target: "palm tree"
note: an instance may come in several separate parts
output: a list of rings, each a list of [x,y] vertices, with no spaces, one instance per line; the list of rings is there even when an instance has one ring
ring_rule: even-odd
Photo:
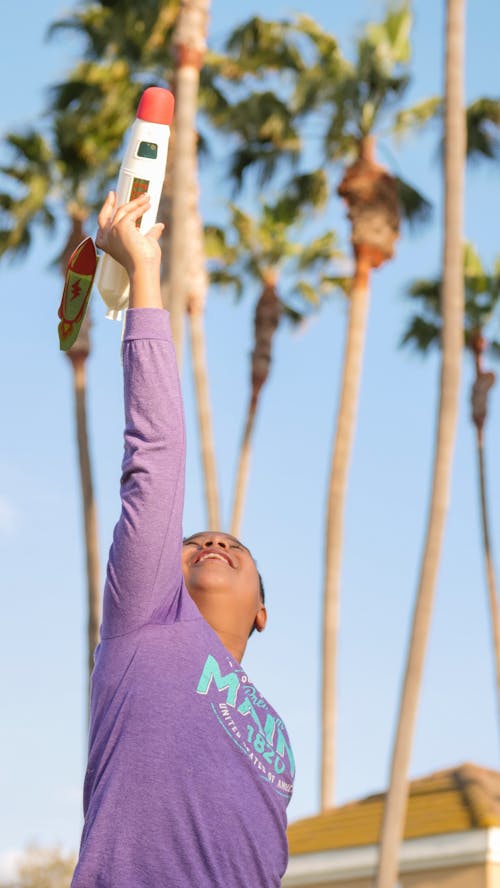
[[[464,290],[462,256],[463,230],[464,172],[466,146],[466,124],[463,83],[464,71],[464,0],[447,0],[446,36],[444,142],[444,238],[442,286],[442,366],[433,481],[426,539],[423,555],[396,736],[393,750],[389,788],[384,809],[380,840],[380,853],[375,882],[376,888],[393,888],[398,874],[398,850],[403,834],[408,788],[408,771],[428,634],[448,504],[460,389],[460,371],[464,324]]]
[[[0,256],[21,256],[30,249],[34,230],[40,227],[52,235],[61,223],[61,210],[69,223],[69,232],[63,249],[57,260],[64,275],[69,255],[84,236],[84,226],[94,206],[103,199],[92,179],[95,165],[110,154],[111,138],[105,124],[110,122],[107,112],[91,121],[82,113],[70,108],[64,113],[54,114],[51,120],[51,130],[46,137],[33,129],[24,134],[9,134],[5,141],[13,160],[1,170],[10,186],[0,196],[0,204],[7,224],[0,232]],[[88,628],[88,673],[92,672],[94,650],[97,645],[100,619],[100,577],[97,522],[89,448],[86,412],[86,364],[90,350],[89,323],[88,319],[67,355],[72,365],[85,538],[87,574]],[[107,132],[105,145],[99,142],[96,133]]]
[[[256,416],[262,390],[267,381],[271,367],[273,339],[282,317],[298,321],[305,311],[318,306],[323,295],[339,281],[327,273],[333,257],[338,257],[335,234],[328,232],[307,243],[297,240],[307,208],[319,208],[327,199],[326,179],[322,172],[298,175],[288,184],[284,195],[272,203],[263,203],[260,214],[256,219],[232,204],[229,224],[225,229],[213,226],[207,228],[207,253],[210,261],[211,279],[214,284],[233,287],[239,297],[248,283],[257,282],[260,290],[254,313],[254,347],[251,358],[250,396],[240,449],[239,463],[235,485],[230,530],[237,537],[240,532],[249,473],[252,442]]]
[[[162,243],[164,261],[162,288],[165,304],[169,309],[179,365],[182,360],[184,313],[188,312],[202,463],[208,526],[215,529],[220,527],[218,488],[209,392],[204,330],[204,311],[206,299],[206,276],[198,205],[196,116],[198,103],[198,83],[205,52],[208,0],[190,3],[173,0],[157,0],[141,10],[141,19],[137,19],[137,5],[121,0],[111,8],[104,4],[83,9],[56,23],[53,30],[74,29],[86,40],[86,62],[74,71],[58,96],[56,108],[66,107],[68,95],[76,99],[80,107],[93,106],[95,82],[100,80],[101,56],[109,57],[105,65],[127,65],[127,75],[109,89],[109,102],[120,105],[130,120],[135,112],[138,96],[146,78],[157,83],[171,83],[176,93],[176,112],[170,147],[161,211],[167,223]],[[209,95],[206,87],[201,98]],[[198,246],[193,250],[194,237]],[[213,106],[214,95],[209,99]]]
[[[347,483],[359,396],[372,271],[393,258],[403,215],[410,219],[427,217],[429,205],[415,189],[379,164],[375,156],[376,137],[381,131],[389,133],[396,120],[394,106],[400,102],[409,84],[409,74],[411,13],[407,2],[397,7],[391,6],[382,21],[367,26],[358,39],[356,58],[352,63],[343,57],[335,39],[307,16],[299,17],[296,27],[299,34],[306,36],[314,53],[313,61],[298,79],[294,107],[303,118],[320,111],[326,125],[324,146],[326,163],[348,163],[337,191],[345,203],[350,224],[354,266],[349,295],[349,315],[340,395],[328,490],[325,548],[323,623],[322,735],[321,805],[323,809],[334,805],[334,751],[336,712],[336,677],[344,514]]]
[[[492,552],[488,513],[485,458],[484,453],[484,428],[487,417],[487,406],[488,394],[495,381],[495,374],[485,369],[483,364],[484,354],[488,348],[494,357],[500,355],[500,341],[487,338],[485,330],[498,310],[500,299],[500,260],[490,275],[486,272],[477,253],[471,245],[467,244],[464,250],[464,283],[465,293],[464,342],[466,350],[474,358],[475,376],[471,392],[471,417],[476,429],[476,438],[481,518],[486,575],[495,664],[497,691],[497,706],[500,726],[500,617],[498,603],[498,590]],[[402,340],[403,344],[413,345],[420,353],[427,353],[432,347],[440,346],[442,322],[440,306],[441,280],[416,280],[411,287],[408,294],[418,303],[417,311],[411,319]]]

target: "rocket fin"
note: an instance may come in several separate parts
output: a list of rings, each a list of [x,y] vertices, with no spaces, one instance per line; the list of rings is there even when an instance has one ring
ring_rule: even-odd
[[[97,257],[95,247],[91,238],[87,237],[76,248],[71,255],[66,272],[62,297],[58,312],[60,320],[58,327],[60,349],[66,351],[73,345],[77,337],[87,309],[97,265]]]

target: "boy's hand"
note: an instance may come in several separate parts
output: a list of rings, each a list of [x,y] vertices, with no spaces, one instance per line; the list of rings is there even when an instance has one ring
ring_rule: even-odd
[[[161,252],[158,242],[164,227],[162,223],[155,224],[146,234],[142,234],[139,230],[136,223],[149,208],[150,198],[148,193],[144,193],[134,200],[116,209],[116,194],[110,191],[98,217],[98,232],[96,238],[96,243],[98,247],[108,253],[126,269],[130,277],[138,271],[148,266],[160,266]]]

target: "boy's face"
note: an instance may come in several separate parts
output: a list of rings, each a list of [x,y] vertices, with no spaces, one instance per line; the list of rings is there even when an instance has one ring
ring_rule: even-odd
[[[220,637],[240,638],[245,643],[253,626],[260,632],[265,627],[266,613],[261,597],[258,571],[250,551],[233,536],[220,532],[207,531],[192,535],[184,540],[182,552],[182,567],[185,583],[191,597],[204,617]]]

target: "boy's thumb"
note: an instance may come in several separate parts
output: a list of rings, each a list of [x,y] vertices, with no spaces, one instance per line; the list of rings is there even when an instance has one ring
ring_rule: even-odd
[[[147,232],[147,236],[157,241],[158,241],[165,227],[163,223],[157,223]]]

